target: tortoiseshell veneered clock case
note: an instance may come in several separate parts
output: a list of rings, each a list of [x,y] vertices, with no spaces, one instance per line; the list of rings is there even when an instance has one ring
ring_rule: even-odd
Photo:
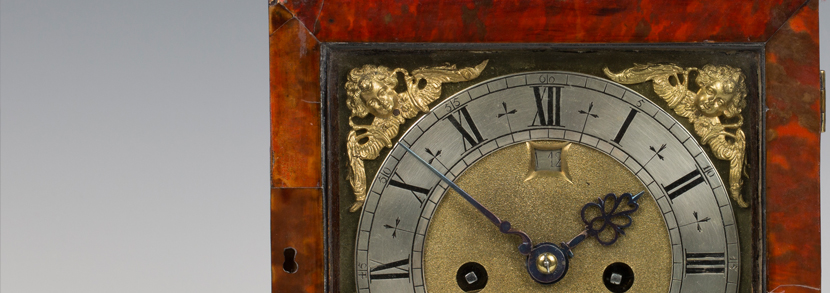
[[[680,4],[668,1],[636,1],[609,3],[586,1],[566,3],[494,3],[478,1],[374,2],[270,2],[272,153],[272,267],[274,292],[347,292],[354,287],[354,273],[343,268],[354,267],[353,252],[354,231],[343,227],[355,226],[358,215],[347,212],[354,199],[345,177],[345,135],[348,131],[348,109],[343,108],[346,91],[344,85],[348,70],[368,64],[407,69],[456,63],[460,66],[473,66],[486,59],[491,61],[480,79],[456,85],[445,85],[440,99],[432,107],[451,94],[489,78],[536,70],[561,70],[608,78],[601,70],[608,66],[614,73],[641,63],[676,63],[682,67],[702,67],[707,64],[729,64],[742,69],[747,76],[748,97],[755,96],[743,111],[748,153],[743,192],[752,208],[736,210],[736,217],[749,232],[742,235],[742,264],[741,292],[815,292],[811,288],[820,288],[820,260],[818,163],[820,123],[818,58],[817,1],[784,1],[741,3],[698,3]],[[653,91],[650,84],[628,86],[644,96]],[[286,272],[286,261],[289,257],[297,265],[293,273]],[[728,182],[729,173],[720,169],[721,177]],[[413,123],[403,123],[401,133]],[[370,182],[375,171],[366,172]]]

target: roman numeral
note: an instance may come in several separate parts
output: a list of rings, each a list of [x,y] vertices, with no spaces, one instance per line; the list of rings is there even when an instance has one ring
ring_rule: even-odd
[[[560,108],[561,100],[561,87],[544,86],[546,87],[533,87],[536,104],[537,108],[537,112],[531,125],[529,126],[561,126],[561,106]],[[537,119],[538,117],[539,124],[537,125]]]
[[[631,109],[622,126],[613,140],[615,143],[620,144],[620,142],[630,125],[635,116],[638,112],[636,110],[632,109]]]
[[[410,261],[409,258],[401,260],[379,265],[375,267],[370,269],[370,280],[396,279],[403,278],[409,278],[409,269],[400,268],[400,266],[408,265]],[[374,273],[379,271],[383,271],[386,270],[398,270],[406,272],[404,273]]]
[[[685,175],[667,186],[663,186],[664,190],[668,193],[669,198],[673,200],[687,191],[706,181],[702,176],[699,170],[696,169],[691,172]]]
[[[461,134],[465,142],[464,144],[465,152],[468,148],[466,143],[469,143],[471,148],[482,142],[484,139],[473,121],[466,107],[459,109],[458,113],[463,119],[472,133],[472,136],[452,114],[447,117],[450,122]]]
[[[423,203],[423,201],[416,193],[424,194],[422,195],[426,196],[430,191],[430,189],[420,187],[404,183],[405,182],[395,180],[394,178],[389,181],[389,185],[397,187],[411,191],[413,195],[420,202],[418,203]],[[400,177],[396,172],[395,176]]]
[[[690,253],[686,252],[686,274],[705,274],[724,273],[726,264],[725,261],[724,253]]]

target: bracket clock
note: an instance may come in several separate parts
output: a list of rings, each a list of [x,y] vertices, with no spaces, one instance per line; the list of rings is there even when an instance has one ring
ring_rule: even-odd
[[[269,2],[272,148],[271,236],[273,292],[815,292],[820,290],[819,135],[823,126],[823,81],[818,68],[818,1],[759,1],[714,3],[661,1],[510,1],[287,1]]]

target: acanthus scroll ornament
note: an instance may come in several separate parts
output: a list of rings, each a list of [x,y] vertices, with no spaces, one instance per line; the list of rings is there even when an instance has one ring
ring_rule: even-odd
[[[610,79],[622,84],[634,84],[652,81],[655,93],[667,102],[669,107],[677,114],[688,119],[692,123],[702,145],[709,145],[713,154],[719,159],[730,161],[729,191],[732,198],[740,206],[746,208],[750,204],[741,196],[742,177],[745,164],[745,153],[746,139],[741,127],[743,123],[742,110],[746,105],[745,99],[747,92],[745,82],[746,78],[740,69],[719,65],[705,65],[702,69],[694,68],[682,68],[673,64],[635,64],[635,66],[618,73],[611,72],[607,67],[603,70]],[[689,76],[691,72],[697,72],[696,83],[699,89],[696,93],[689,89]],[[732,123],[724,123],[722,119],[736,122]]]
[[[393,138],[398,134],[400,125],[408,119],[414,118],[420,113],[429,111],[429,104],[440,97],[442,83],[467,81],[478,77],[489,61],[485,60],[476,66],[459,69],[452,65],[419,68],[409,73],[403,68],[390,69],[384,66],[366,65],[351,70],[345,85],[347,92],[347,105],[351,112],[349,119],[350,130],[346,141],[349,160],[349,171],[348,178],[355,197],[355,202],[350,209],[351,213],[360,210],[366,197],[366,173],[363,161],[376,159],[383,148],[390,148],[393,144]],[[356,125],[351,119],[355,117],[363,118],[370,114],[374,117],[370,125]],[[396,91],[399,72],[403,77],[406,89],[400,93]]]

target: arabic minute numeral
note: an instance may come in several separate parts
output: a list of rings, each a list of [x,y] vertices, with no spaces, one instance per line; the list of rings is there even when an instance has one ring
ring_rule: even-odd
[[[540,75],[539,78],[539,82],[542,83],[554,83],[556,80],[555,76],[551,75]]]
[[[453,110],[461,105],[460,100],[459,102],[457,98],[454,98],[450,99],[444,104],[447,111],[453,111]]]
[[[387,167],[384,168],[378,172],[378,181],[384,184],[387,182],[392,173],[391,169]]]

